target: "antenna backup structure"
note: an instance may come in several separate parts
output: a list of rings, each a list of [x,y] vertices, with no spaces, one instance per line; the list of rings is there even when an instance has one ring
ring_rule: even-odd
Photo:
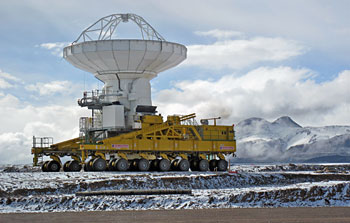
[[[78,101],[79,105],[83,107],[87,107],[93,111],[93,120],[89,129],[97,131],[103,131],[110,134],[117,131],[126,131],[140,127],[140,117],[144,114],[151,114],[155,113],[156,106],[152,106],[150,80],[157,76],[157,74],[177,65],[186,59],[186,47],[177,43],[168,42],[150,25],[140,16],[133,14],[114,14],[102,18],[83,31],[75,41],[71,45],[64,48],[64,58],[70,63],[78,68],[91,73],[98,79],[105,83],[101,91],[86,92],[83,98]],[[113,39],[121,22],[128,22],[133,21],[140,28],[142,39]],[[89,126],[89,120],[83,118],[81,121],[81,129],[85,131],[84,127]]]

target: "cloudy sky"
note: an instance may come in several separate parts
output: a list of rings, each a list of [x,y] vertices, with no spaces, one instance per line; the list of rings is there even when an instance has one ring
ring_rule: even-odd
[[[311,1],[277,1],[189,0],[165,1],[158,0],[128,1],[109,0],[105,1],[78,0],[74,1],[20,0],[0,1],[0,163],[31,163],[30,151],[32,136],[53,136],[55,142],[73,137],[78,135],[78,117],[90,115],[88,111],[79,107],[76,102],[84,90],[103,87],[102,83],[94,79],[92,75],[77,69],[62,59],[62,48],[76,39],[83,29],[104,16],[116,13],[134,13],[140,15],[154,27],[166,40],[186,45],[188,49],[188,59],[177,67],[162,73],[152,80],[153,101],[162,115],[196,113],[200,117],[223,117],[221,123],[226,124],[236,123],[250,117],[261,117],[271,121],[281,116],[288,115],[301,125],[313,126],[332,125],[350,125],[350,26],[349,1]],[[123,38],[123,29],[133,34],[134,27],[121,27],[119,35]]]

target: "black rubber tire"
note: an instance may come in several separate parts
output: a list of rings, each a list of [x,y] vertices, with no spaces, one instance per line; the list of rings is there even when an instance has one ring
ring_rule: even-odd
[[[70,172],[69,165],[69,163],[72,161],[68,161],[64,163],[63,167],[63,171],[66,172]]]
[[[190,168],[190,162],[187,160],[186,159],[182,159],[178,164],[178,170],[181,171],[188,171]]]
[[[47,164],[47,168],[49,172],[59,172],[61,168],[61,164],[58,162],[54,160],[52,160]]]
[[[50,161],[45,161],[42,165],[41,170],[42,168],[42,172],[48,172],[47,165],[49,162]]]
[[[169,171],[171,167],[171,163],[168,159],[164,159],[164,158],[160,160],[159,163],[158,168],[159,166],[159,171],[166,172],[164,171]]]
[[[75,160],[73,160],[69,162],[68,167],[69,171],[74,172],[80,172],[82,168],[81,164],[77,161]]]
[[[148,171],[150,167],[150,164],[148,160],[143,158],[138,161],[138,165],[137,166],[139,171]]]
[[[127,171],[129,168],[129,162],[123,158],[122,158],[116,161],[116,170],[119,171]]]
[[[86,164],[86,169],[88,172],[93,171],[93,163],[94,159],[90,159]]]
[[[199,166],[198,168],[199,160],[198,159],[194,159],[190,161],[190,165],[191,171],[199,171]]]
[[[214,159],[212,160],[210,160],[209,164],[209,168],[212,172],[213,171],[217,168],[218,160]]]
[[[201,160],[200,160],[198,165],[199,171],[208,171],[209,167],[209,162],[207,160],[203,159]]]
[[[129,170],[132,171],[137,171],[138,169],[138,165],[139,159],[134,159],[130,161],[129,162]]]
[[[83,168],[84,171],[86,172],[90,171],[88,169],[88,163],[84,163]]]
[[[222,160],[222,159],[218,161],[217,167],[218,171],[226,171],[228,167],[228,162],[226,160]]]
[[[150,171],[158,171],[159,170],[159,166],[160,160],[158,159],[154,159],[156,160],[152,160],[150,163]]]
[[[95,171],[105,171],[107,167],[107,164],[105,160],[101,158],[98,158],[94,159],[94,160],[92,164],[92,169]]]

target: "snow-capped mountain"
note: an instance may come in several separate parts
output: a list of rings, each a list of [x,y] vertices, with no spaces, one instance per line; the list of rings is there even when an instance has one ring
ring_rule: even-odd
[[[350,126],[336,126],[314,127],[303,127],[298,124],[289,117],[283,116],[272,122],[267,121],[261,118],[250,118],[240,122],[235,126],[237,145],[237,160],[245,161],[243,160],[266,161],[304,161],[320,157],[330,156],[350,156]]]

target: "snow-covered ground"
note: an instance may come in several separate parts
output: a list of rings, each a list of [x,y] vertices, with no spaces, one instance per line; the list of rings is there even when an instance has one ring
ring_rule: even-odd
[[[317,206],[350,206],[350,165],[346,164],[280,164],[278,165],[239,165],[231,166],[231,172],[218,173],[214,172],[203,173],[199,172],[171,172],[167,173],[115,172],[43,173],[29,167],[17,166],[0,166],[0,212],[44,212],[114,210],[169,209],[180,209],[246,207]],[[112,190],[119,189],[192,189],[192,195],[139,195],[117,196],[74,196],[77,191]]]

